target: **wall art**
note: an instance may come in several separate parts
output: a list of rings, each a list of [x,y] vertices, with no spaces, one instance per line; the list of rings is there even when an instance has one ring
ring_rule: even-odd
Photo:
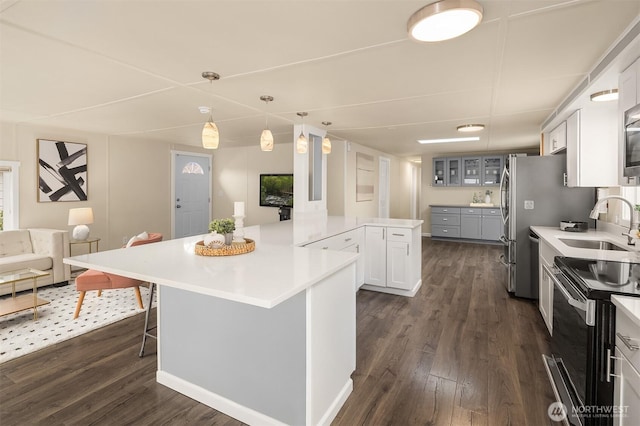
[[[75,201],[87,201],[87,145],[82,143],[67,142],[42,139],[37,139],[38,170],[38,202]]]

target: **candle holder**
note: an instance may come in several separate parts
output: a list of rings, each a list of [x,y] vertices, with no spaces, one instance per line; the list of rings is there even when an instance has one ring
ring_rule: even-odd
[[[246,241],[244,238],[243,221],[245,216],[243,215],[232,215],[235,220],[235,230],[233,236],[233,241],[236,242],[241,243],[245,243]]]

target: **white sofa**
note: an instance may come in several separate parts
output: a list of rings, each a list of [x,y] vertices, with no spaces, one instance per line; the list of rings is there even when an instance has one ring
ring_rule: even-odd
[[[69,256],[69,238],[67,230],[43,229],[26,229],[20,230],[0,231],[0,274],[27,268],[31,268],[49,272],[49,275],[37,279],[37,286],[39,287],[51,284],[66,284],[70,278],[70,266],[63,263],[63,258]],[[16,283],[16,292],[32,288],[34,283],[30,280]],[[11,285],[0,285],[0,295],[11,294]]]

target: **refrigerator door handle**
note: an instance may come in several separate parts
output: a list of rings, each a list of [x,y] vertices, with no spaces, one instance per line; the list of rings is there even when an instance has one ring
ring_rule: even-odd
[[[508,216],[505,212],[504,201],[505,196],[507,196],[505,187],[507,178],[508,180],[509,174],[506,165],[502,172],[500,183],[500,212],[503,224],[507,224]]]

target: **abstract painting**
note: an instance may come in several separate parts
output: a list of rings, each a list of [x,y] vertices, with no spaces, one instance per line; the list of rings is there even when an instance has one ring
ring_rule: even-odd
[[[373,201],[374,189],[374,157],[363,153],[357,152],[356,155],[356,202],[369,201]]]
[[[72,201],[87,201],[87,144],[38,139],[38,202]]]

